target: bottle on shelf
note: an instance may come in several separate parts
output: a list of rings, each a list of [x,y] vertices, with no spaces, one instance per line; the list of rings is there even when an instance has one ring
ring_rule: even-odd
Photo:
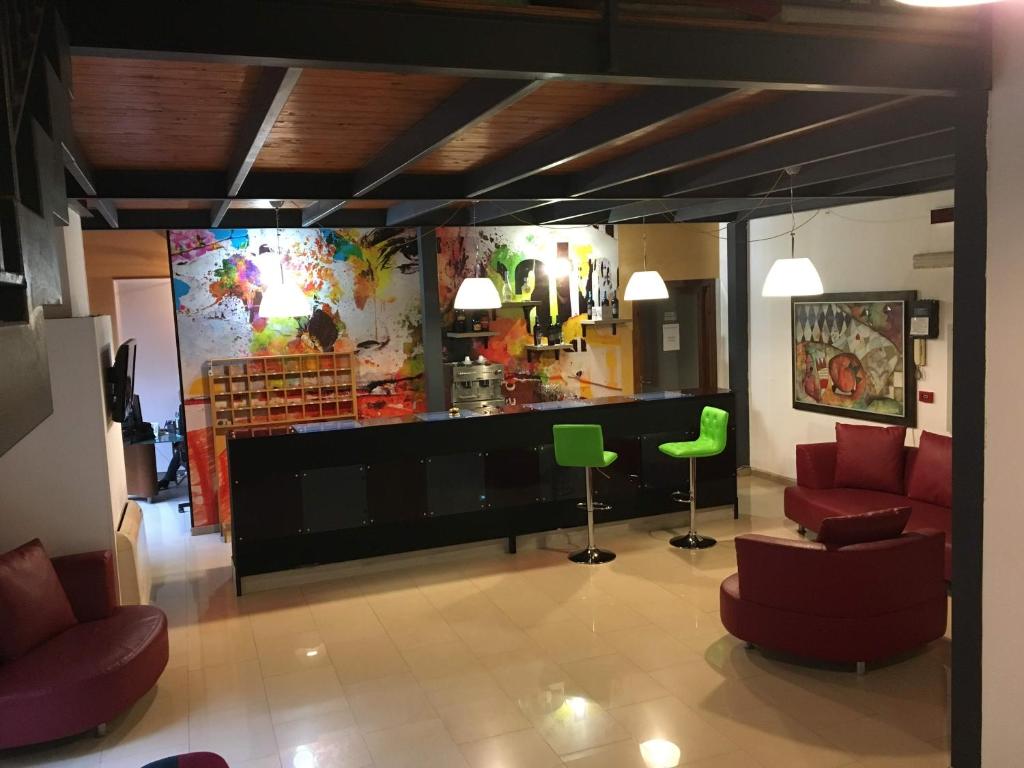
[[[463,333],[468,331],[465,311],[460,309],[455,311],[455,317],[453,327],[453,331],[457,333]]]
[[[533,331],[534,345],[537,346],[541,346],[542,336],[543,336],[542,331],[538,318],[538,320],[535,320]]]
[[[598,291],[597,299],[594,304],[590,313],[590,319],[597,321],[603,320],[603,306],[600,300],[600,291]]]
[[[588,284],[586,295],[586,313],[588,318],[592,318],[592,314],[594,305],[592,287]]]
[[[480,318],[480,327],[483,332],[490,332],[490,316],[489,312],[485,311]]]
[[[619,319],[619,304],[617,296],[617,293],[613,291],[612,296],[610,307],[612,319]]]
[[[474,315],[472,319],[472,332],[480,332],[482,329],[482,325],[480,315]]]

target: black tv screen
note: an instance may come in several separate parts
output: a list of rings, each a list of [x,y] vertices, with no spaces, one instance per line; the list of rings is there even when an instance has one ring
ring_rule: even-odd
[[[133,400],[136,353],[136,343],[134,339],[129,339],[120,345],[116,353],[113,366],[109,370],[110,410],[112,419],[116,422],[124,422],[130,411]]]

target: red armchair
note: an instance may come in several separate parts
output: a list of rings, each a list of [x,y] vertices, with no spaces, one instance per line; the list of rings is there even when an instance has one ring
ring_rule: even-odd
[[[753,645],[805,657],[837,662],[869,662],[887,658],[930,642],[944,635],[947,622],[947,597],[943,569],[943,537],[941,532],[910,532],[888,539],[838,546],[752,534],[736,537],[738,572],[727,578],[720,587],[721,622],[732,635]]]
[[[784,513],[803,529],[818,532],[822,520],[828,517],[860,514],[873,510],[907,506],[912,510],[906,530],[937,530],[945,533],[944,568],[946,581],[951,581],[952,551],[952,478],[948,466],[934,460],[932,450],[924,451],[924,456],[918,448],[906,447],[903,481],[899,494],[870,489],[838,486],[836,481],[837,442],[796,445],[797,484],[784,490]],[[927,437],[932,442],[950,439],[925,433],[921,440],[923,449]],[[939,486],[938,492],[921,492],[922,485],[927,490],[931,486]]]
[[[13,660],[0,662],[0,749],[27,745],[68,736],[101,726],[139,699],[155,685],[168,660],[167,622],[163,611],[153,606],[118,606],[112,554],[108,550],[55,558],[51,561],[78,622]]]

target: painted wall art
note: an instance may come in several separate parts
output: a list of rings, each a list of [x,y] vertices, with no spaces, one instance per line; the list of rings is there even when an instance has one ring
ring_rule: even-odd
[[[226,466],[223,443],[213,439],[204,365],[211,359],[327,351],[356,352],[358,365],[359,417],[412,414],[425,408],[421,292],[416,232],[410,229],[270,229],[246,230],[171,230],[168,238],[183,389],[186,402],[190,478],[193,494],[193,524],[198,527],[225,521],[226,490],[215,487],[223,482],[227,472],[211,473],[214,467]],[[268,287],[285,279],[299,285],[311,304],[308,317],[260,318],[259,305]]]
[[[453,304],[459,286],[465,277],[485,275],[494,282],[505,305],[495,313],[488,329],[496,334],[490,338],[460,339],[444,336],[445,359],[450,363],[483,355],[487,360],[504,365],[506,402],[517,404],[571,398],[588,398],[622,394],[623,376],[619,339],[606,329],[591,329],[584,339],[582,320],[586,317],[587,295],[597,302],[614,298],[618,290],[618,242],[601,227],[521,227],[438,228],[437,232],[440,306],[445,327],[451,329],[456,319]],[[535,342],[533,331],[538,322],[543,330],[553,323],[560,326],[562,341],[572,348],[555,353],[528,349]]]
[[[916,426],[916,381],[911,342],[908,334],[910,305],[916,298],[916,292],[877,292],[854,294],[830,294],[792,301],[793,408],[911,427]]]

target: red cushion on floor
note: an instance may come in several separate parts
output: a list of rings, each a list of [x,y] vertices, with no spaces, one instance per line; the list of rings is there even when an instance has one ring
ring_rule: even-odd
[[[822,520],[816,541],[831,547],[840,547],[854,544],[885,540],[898,537],[903,531],[909,520],[912,509],[908,507],[871,511],[852,515],[828,517]]]
[[[908,482],[907,494],[910,498],[946,507],[952,507],[952,438],[928,432],[922,432],[919,449]]]
[[[904,444],[907,430],[902,427],[876,427],[836,423],[837,449],[835,483],[836,487],[857,488],[900,494],[904,493],[904,463],[905,459]]]
[[[0,556],[0,657],[0,661],[10,661],[16,659],[77,623],[74,613],[52,564],[39,540],[36,539]]]

